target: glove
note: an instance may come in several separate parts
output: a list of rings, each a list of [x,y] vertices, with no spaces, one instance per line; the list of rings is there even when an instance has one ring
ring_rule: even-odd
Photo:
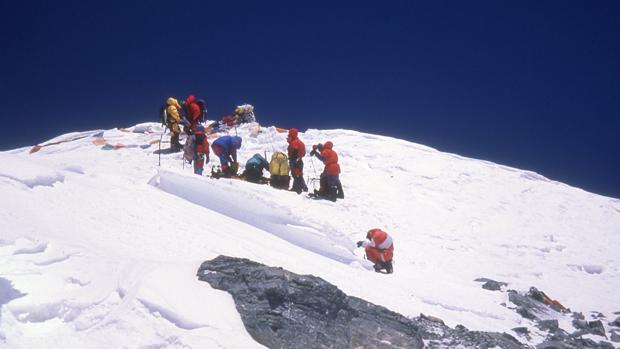
[[[313,145],[312,148],[315,152],[318,146],[317,145]]]
[[[358,248],[363,246],[364,241],[363,243],[363,241],[358,241],[356,244]]]
[[[312,156],[316,155],[316,150],[314,149],[310,152],[310,156]],[[317,146],[313,146],[313,148],[315,147]]]

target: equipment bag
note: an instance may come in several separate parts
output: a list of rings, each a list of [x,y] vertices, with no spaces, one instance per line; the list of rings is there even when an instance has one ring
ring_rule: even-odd
[[[272,155],[269,167],[269,171],[272,176],[288,176],[289,170],[289,166],[287,156],[284,152],[276,152]]]

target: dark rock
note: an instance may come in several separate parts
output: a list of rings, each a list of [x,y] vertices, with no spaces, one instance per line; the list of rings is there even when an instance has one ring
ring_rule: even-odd
[[[244,259],[220,256],[213,260],[204,262],[198,272],[199,279],[207,282],[214,288],[229,292],[233,297],[236,307],[247,330],[256,341],[270,348],[480,348],[524,349],[530,347],[521,343],[514,337],[506,333],[472,331],[459,324],[453,329],[445,325],[441,319],[426,314],[410,319],[384,308],[345,294],[335,286],[320,278],[310,275],[298,275],[279,268],[270,267]],[[578,331],[570,335],[558,327],[558,320],[541,320],[538,315],[544,315],[548,307],[537,300],[535,289],[525,296],[513,291],[509,292],[510,301],[516,304],[522,312],[534,318],[539,328],[550,331],[543,343],[535,346],[540,349],[605,349],[614,347],[608,342],[596,342],[582,336],[592,334],[605,335],[602,321],[585,321],[582,314],[573,313],[573,319]],[[517,326],[512,331],[530,340],[529,329]],[[619,334],[611,330],[611,341],[620,341]]]
[[[537,349],[572,349],[576,348],[572,346],[560,341],[546,341],[542,343],[537,345],[536,346]]]
[[[613,321],[608,324],[611,326],[620,327],[620,317],[617,318]]]
[[[246,328],[252,337],[258,342],[270,348],[350,348],[358,347],[379,348],[423,348],[423,343],[415,323],[401,315],[354,297],[349,297],[334,286],[317,277],[291,273],[280,268],[272,268],[244,259],[220,256],[213,260],[205,262],[201,265],[198,274],[200,280],[207,281],[212,287],[230,292]]]
[[[588,322],[588,327],[589,333],[605,337],[605,329],[603,324],[601,320],[595,320],[597,321],[592,321]]]
[[[547,307],[542,303],[526,295],[522,295],[514,291],[508,292],[510,302],[511,302],[517,306],[516,312],[525,318],[532,320],[540,320],[540,316],[547,313]]]
[[[454,330],[446,326],[440,319],[425,315],[410,319],[384,308],[345,294],[336,287],[317,277],[292,273],[279,268],[270,267],[245,259],[220,256],[213,260],[204,262],[198,272],[199,279],[207,282],[214,288],[227,291],[232,295],[246,329],[257,342],[272,348],[423,348],[425,339],[429,348],[449,348],[453,347],[470,348],[484,348],[523,349],[527,347],[508,334],[471,331],[458,324]]]
[[[528,328],[526,327],[516,327],[512,329],[512,330],[520,336],[525,338],[527,341],[531,340],[530,332]]]
[[[516,333],[520,334],[524,334],[526,335],[530,333],[529,329],[526,327],[516,327],[511,330],[515,332]]]
[[[554,320],[542,320],[538,322],[537,327],[542,330],[554,332],[559,329],[559,325],[558,320],[552,319]]]
[[[536,287],[530,287],[530,289],[528,293],[528,296],[533,299],[544,304],[545,300],[545,294],[537,289]]]
[[[497,291],[502,289],[500,287],[508,285],[505,283],[491,280],[489,281],[488,281],[484,284],[482,286],[483,289],[491,290],[492,291]]]
[[[604,326],[601,320],[591,321],[582,320],[578,319],[574,319],[572,323],[575,328],[579,330],[572,335],[573,337],[580,336],[584,334],[592,334],[601,336],[605,336],[605,331]]]
[[[613,330],[610,334],[610,340],[614,342],[620,342],[620,334],[614,331]]]
[[[427,320],[438,323],[442,325],[444,325],[444,323],[442,319],[432,316],[423,314],[421,313],[419,317],[421,319]]]
[[[485,282],[482,286],[482,288],[493,291],[497,291],[501,290],[502,287],[507,285],[507,283],[503,282],[499,282],[491,279],[485,278],[478,278],[473,281],[480,282]]]

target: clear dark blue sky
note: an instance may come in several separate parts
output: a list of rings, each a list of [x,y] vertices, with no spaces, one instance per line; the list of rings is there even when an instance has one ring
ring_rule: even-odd
[[[126,126],[157,119],[157,108],[169,95],[183,98],[192,93],[207,100],[211,119],[231,112],[236,104],[247,102],[254,105],[261,124],[301,128],[345,128],[399,137],[447,151],[539,172],[550,178],[608,196],[620,197],[620,1],[375,1],[371,2],[227,1],[169,2],[45,1],[1,1],[0,86],[4,132],[0,138],[0,150],[31,145],[70,131]]]

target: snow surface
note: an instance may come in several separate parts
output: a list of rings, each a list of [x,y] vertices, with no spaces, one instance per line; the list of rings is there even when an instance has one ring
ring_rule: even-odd
[[[72,133],[57,137],[32,155],[27,147],[0,154],[0,347],[16,348],[181,347],[206,348],[262,348],[247,334],[231,296],[197,280],[195,274],[201,262],[221,254],[247,258],[298,273],[320,276],[348,293],[411,317],[424,313],[441,318],[450,326],[461,324],[470,329],[513,333],[510,329],[524,325],[532,330],[534,343],[543,334],[513,310],[505,293],[483,290],[476,278],[484,277],[508,283],[507,288],[525,292],[533,285],[572,310],[585,313],[600,312],[611,320],[620,309],[620,200],[589,193],[530,172],[447,153],[407,141],[346,130],[309,130],[299,135],[310,151],[312,144],[332,140],[340,159],[345,198],[335,203],[309,199],[302,195],[235,180],[194,176],[190,165],[183,166],[180,154],[164,154],[158,167],[157,145],[162,129],[156,124],[144,123],[128,129]],[[354,242],[363,239],[367,229],[381,227],[395,238],[395,272],[391,275],[373,273]],[[269,126],[253,137],[247,125],[236,130],[244,139],[239,158],[286,149],[286,135]],[[323,166],[319,161],[305,157],[305,176],[317,178]],[[103,150],[102,143],[116,145],[110,150]],[[319,184],[311,179],[310,189]]]

